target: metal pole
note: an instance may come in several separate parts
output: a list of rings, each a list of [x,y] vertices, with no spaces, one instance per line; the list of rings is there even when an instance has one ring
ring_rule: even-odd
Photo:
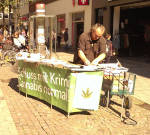
[[[56,47],[57,43],[56,45],[57,41],[57,19],[58,18],[54,17],[55,23],[54,22],[55,26],[55,34],[56,32],[55,37],[55,54],[56,52]]]
[[[50,38],[50,43],[49,41],[50,45],[49,44],[50,51],[50,60],[52,57],[52,32],[53,28],[52,19],[50,17],[50,32],[49,36],[50,34],[49,40]]]

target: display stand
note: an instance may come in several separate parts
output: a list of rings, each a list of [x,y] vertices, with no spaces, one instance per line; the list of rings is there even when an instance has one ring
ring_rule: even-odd
[[[34,62],[30,62],[23,60],[18,60],[19,74],[18,80],[19,84],[19,90],[27,94],[25,96],[30,95],[36,97],[49,103],[50,104],[55,106],[63,110],[69,114],[69,113],[73,112],[77,112],[85,110],[97,110],[99,105],[100,95],[103,78],[103,71],[80,72],[74,72],[69,69],[56,67],[50,65]]]
[[[52,106],[55,106],[67,112],[68,116],[72,112],[77,112],[85,110],[97,110],[99,105],[101,88],[103,79],[103,71],[97,71],[92,69],[91,71],[86,71],[82,69],[78,68],[80,70],[73,70],[70,67],[66,68],[65,65],[61,65],[59,59],[52,59],[52,48],[55,34],[56,34],[57,25],[55,16],[49,16],[44,14],[45,10],[45,4],[37,4],[36,8],[37,14],[30,17],[29,22],[30,27],[29,32],[30,36],[29,45],[29,53],[24,53],[20,52],[17,56],[19,76],[18,77],[19,86],[19,90],[23,92],[27,95],[31,95],[47,102]],[[56,36],[55,38],[55,52],[56,50]]]
[[[56,51],[56,33],[57,25],[56,16],[52,15],[32,15],[34,16],[30,16],[29,21],[29,52],[32,53],[39,53],[44,57],[51,59],[52,57],[53,48],[51,47],[55,46],[55,53]]]

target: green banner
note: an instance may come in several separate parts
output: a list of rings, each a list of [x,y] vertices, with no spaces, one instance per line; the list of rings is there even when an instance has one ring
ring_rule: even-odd
[[[70,71],[72,70],[55,67],[50,66],[43,64],[27,62],[25,62],[21,60],[19,60],[18,63],[18,68],[19,74],[18,78],[19,84],[19,89],[23,92],[32,96],[36,97],[49,103],[67,112],[73,112],[82,111],[82,108],[76,109],[77,108],[73,108],[73,103],[75,92],[76,86],[76,82],[77,78],[75,74],[79,74],[77,73],[73,73]],[[103,72],[84,72],[81,74],[86,74],[90,77],[92,75],[96,75],[101,77],[103,76]],[[102,79],[101,81],[99,84],[101,89]]]

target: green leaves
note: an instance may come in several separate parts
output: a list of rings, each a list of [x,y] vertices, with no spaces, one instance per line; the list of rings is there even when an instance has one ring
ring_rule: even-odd
[[[90,89],[88,88],[87,87],[86,91],[82,90],[82,96],[85,98],[90,98],[91,97],[93,92],[90,92]]]
[[[14,8],[21,5],[34,1],[35,0],[1,0],[0,3],[0,10],[2,10],[2,9],[7,7],[10,6],[13,8]]]

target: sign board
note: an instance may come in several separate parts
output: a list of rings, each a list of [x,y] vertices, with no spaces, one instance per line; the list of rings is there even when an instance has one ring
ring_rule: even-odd
[[[97,110],[99,104],[100,94],[103,78],[103,72],[88,72],[76,73],[72,73],[71,70],[54,67],[51,67],[47,65],[43,64],[39,64],[32,62],[27,62],[19,60],[18,63],[18,68],[19,74],[18,78],[19,84],[19,89],[23,92],[36,97],[49,103],[67,112],[77,112],[82,110]]]
[[[66,20],[63,18],[58,18],[58,22],[64,22]]]
[[[78,5],[89,5],[89,0],[78,0]]]
[[[77,75],[76,82],[76,86],[74,99],[73,106],[74,108],[83,109],[94,110],[98,110],[99,102],[100,98],[101,84],[102,86],[103,77],[102,75],[94,74],[89,76],[88,74],[82,73],[78,73]]]
[[[37,3],[36,6],[36,13],[41,15],[45,15],[45,4],[43,3]]]
[[[74,8],[75,5],[75,0],[72,0],[72,4]]]

